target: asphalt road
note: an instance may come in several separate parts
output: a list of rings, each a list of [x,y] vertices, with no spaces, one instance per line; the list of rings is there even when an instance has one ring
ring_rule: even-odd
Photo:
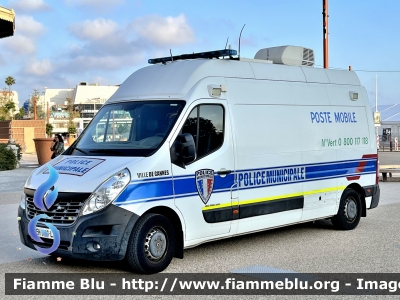
[[[400,273],[400,217],[400,182],[381,182],[381,203],[376,209],[368,211],[368,217],[362,219],[358,227],[351,231],[338,231],[333,229],[330,221],[325,220],[282,228],[210,243],[186,250],[184,259],[175,259],[164,273],[228,273],[234,269],[256,266],[270,268],[274,268],[303,273]],[[20,273],[130,273],[122,262],[92,262],[64,258],[60,261],[53,257],[43,255],[22,245],[19,239],[17,228],[17,211],[23,186],[32,169],[28,164],[17,170],[0,172],[0,211],[2,218],[0,253],[0,269],[2,274],[13,272]],[[65,299],[132,299],[134,296],[108,296],[104,295],[92,296],[5,296],[5,288],[4,275],[0,280],[0,299]],[[265,299],[265,296],[191,296],[195,299]],[[140,296],[144,299],[179,298],[184,299],[188,296]],[[396,164],[382,162],[394,157],[393,153],[380,153],[381,164]],[[295,296],[273,296],[278,299],[293,299]],[[320,296],[297,296],[302,299],[321,298]],[[325,296],[324,299],[333,298],[337,299],[337,296]],[[353,295],[339,298],[354,299]],[[393,296],[385,296],[385,298],[399,299]],[[373,296],[358,296],[369,299]]]

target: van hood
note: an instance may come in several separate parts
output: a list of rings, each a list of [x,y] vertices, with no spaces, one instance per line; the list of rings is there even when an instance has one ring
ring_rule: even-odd
[[[144,157],[108,157],[68,156],[61,155],[48,163],[34,170],[25,185],[25,188],[36,190],[38,187],[49,179],[49,174],[47,165],[49,164],[56,170],[59,175],[58,179],[54,185],[58,187],[58,192],[74,192],[91,193],[102,183],[115,173],[123,169],[128,168],[132,172],[131,167],[140,161],[144,159]]]

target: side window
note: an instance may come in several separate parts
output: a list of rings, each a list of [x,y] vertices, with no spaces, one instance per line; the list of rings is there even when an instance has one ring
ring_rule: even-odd
[[[224,138],[224,108],[220,105],[214,105],[204,104],[196,107],[192,110],[182,129],[182,133],[189,133],[193,136],[196,146],[197,160],[215,151],[222,146]]]

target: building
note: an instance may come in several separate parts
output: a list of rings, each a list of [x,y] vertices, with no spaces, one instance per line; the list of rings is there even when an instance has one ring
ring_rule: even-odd
[[[15,27],[15,15],[14,10],[10,10],[0,6],[0,38],[8,37],[14,35]]]
[[[74,118],[73,122],[75,123],[78,132],[84,129],[101,107],[115,92],[118,89],[119,85],[102,86],[98,84],[89,84],[86,82],[80,82],[75,88],[63,89],[55,89],[45,88],[44,95],[44,101],[48,109],[48,113],[49,123],[53,125],[53,133],[64,133],[68,131],[69,114],[68,109],[68,101],[70,101],[73,106],[73,110],[81,117]]]
[[[392,104],[390,105],[378,105],[378,111],[380,114],[380,125],[377,130],[377,135],[378,133],[381,146],[386,146],[390,145],[390,141],[392,141],[392,145],[396,138],[400,141],[400,104]],[[375,105],[371,107],[372,112],[375,112]]]

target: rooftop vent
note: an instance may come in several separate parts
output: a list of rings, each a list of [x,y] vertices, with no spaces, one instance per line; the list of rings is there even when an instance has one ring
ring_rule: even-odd
[[[270,60],[275,64],[279,64],[301,66],[314,66],[315,62],[314,57],[314,53],[312,49],[305,48],[300,46],[282,46],[278,47],[265,48],[258,51],[253,59]]]

